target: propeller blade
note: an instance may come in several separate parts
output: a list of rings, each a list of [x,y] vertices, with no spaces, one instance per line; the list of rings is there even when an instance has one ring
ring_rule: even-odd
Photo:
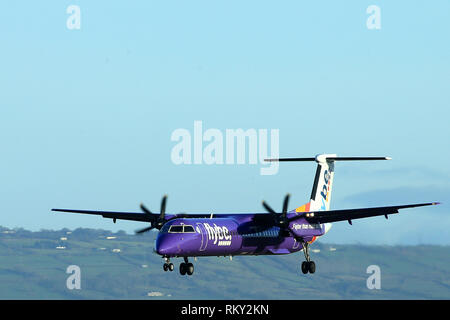
[[[150,215],[153,213],[148,209],[146,208],[142,202],[140,205],[141,210],[145,212],[146,214]]]
[[[158,219],[162,221],[163,220],[164,220],[166,205],[167,199],[167,195],[164,195],[162,199],[161,206],[160,214]]]
[[[161,205],[161,209],[160,213],[158,217],[155,222],[155,219],[152,212],[142,203],[140,205],[141,210],[146,214],[150,216],[150,220],[151,224],[150,226],[136,231],[136,234],[140,234],[151,230],[154,228],[161,229],[162,227],[165,223],[166,222],[164,218],[165,216],[165,212],[167,199],[167,195],[164,195],[162,199]]]
[[[287,217],[288,206],[289,202],[290,195],[289,193],[284,197],[282,212],[278,213],[274,210],[264,201],[262,203],[263,206],[272,216],[275,224],[281,227],[285,227],[288,222]]]
[[[148,231],[149,231],[155,227],[151,226],[149,227],[147,227],[136,231],[135,233],[138,234],[144,233]]]
[[[265,209],[270,213],[274,215],[278,215],[277,214],[265,201],[262,201],[262,204]]]
[[[286,217],[287,212],[288,208],[289,198],[290,198],[290,194],[288,193],[285,197],[283,205],[283,209],[282,212],[283,217]]]

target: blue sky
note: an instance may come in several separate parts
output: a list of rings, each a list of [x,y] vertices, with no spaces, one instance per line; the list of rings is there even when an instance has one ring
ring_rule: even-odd
[[[178,128],[193,130],[193,121],[201,120],[205,129],[279,129],[281,156],[313,156],[322,152],[348,156],[392,156],[392,161],[365,163],[337,163],[332,208],[346,208],[428,201],[443,201],[440,207],[412,209],[389,219],[377,218],[355,221],[353,226],[338,222],[322,241],[346,243],[409,244],[423,243],[450,244],[449,190],[450,42],[449,2],[413,3],[406,1],[323,1],[305,4],[298,1],[146,1],[122,2],[74,1],[14,2],[0,4],[1,71],[0,76],[0,195],[0,225],[34,230],[85,227],[133,231],[143,226],[136,222],[113,222],[97,217],[50,213],[53,207],[137,211],[141,201],[157,212],[161,196],[168,193],[168,212],[262,212],[261,199],[280,207],[284,194],[290,191],[292,208],[308,201],[315,169],[314,163],[283,165],[276,176],[261,176],[256,165],[174,165],[170,158],[172,148],[171,133]],[[69,30],[66,26],[68,5],[78,5],[81,10],[81,30]],[[381,30],[369,30],[366,26],[368,5],[378,5],[381,10]]]

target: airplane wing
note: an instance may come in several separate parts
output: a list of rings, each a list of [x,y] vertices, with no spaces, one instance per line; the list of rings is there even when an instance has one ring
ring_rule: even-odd
[[[95,215],[100,215],[104,218],[110,218],[114,220],[125,220],[147,222],[155,222],[160,214],[156,213],[149,214],[142,212],[125,212],[103,211],[89,210],[67,209],[53,209],[50,211],[61,212],[75,213]],[[179,214],[165,214],[167,221],[171,220],[175,218],[206,218],[211,216],[211,214],[189,214],[181,213]],[[221,214],[214,214],[214,216],[221,216]]]
[[[437,202],[433,202],[431,203],[425,203],[394,206],[378,207],[366,208],[352,209],[336,210],[320,211],[306,212],[296,216],[289,218],[289,221],[293,221],[300,218],[306,218],[308,222],[313,223],[323,223],[343,221],[348,221],[351,225],[351,220],[356,219],[385,215],[386,219],[388,215],[398,213],[398,210],[402,209],[425,206],[434,205],[440,204]]]
[[[102,211],[86,210],[62,209],[52,209],[52,211],[60,212],[79,213],[83,214],[100,215],[105,218],[111,218],[115,221],[116,219],[136,221],[150,222],[155,221],[159,214],[152,214],[150,215],[145,213],[123,212]]]

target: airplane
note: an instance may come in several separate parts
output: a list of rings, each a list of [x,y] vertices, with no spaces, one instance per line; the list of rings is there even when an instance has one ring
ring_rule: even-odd
[[[183,258],[184,262],[180,263],[179,270],[181,275],[193,275],[195,266],[189,261],[189,257],[210,256],[230,256],[261,255],[282,255],[303,251],[305,259],[300,268],[303,274],[313,274],[316,270],[315,262],[311,260],[309,248],[312,243],[330,230],[333,222],[346,221],[351,225],[352,220],[377,216],[383,216],[388,220],[388,215],[397,213],[402,209],[440,204],[437,202],[352,209],[329,210],[334,176],[334,165],[336,161],[392,160],[388,157],[339,157],[335,154],[320,154],[310,158],[287,158],[265,159],[265,161],[291,162],[304,161],[315,161],[317,165],[312,191],[309,202],[292,210],[288,210],[290,194],[285,195],[281,212],[275,210],[264,201],[261,203],[267,212],[263,213],[166,214],[167,195],[163,196],[159,213],[153,213],[144,204],[140,205],[142,212],[121,212],[63,209],[52,209],[52,211],[99,215],[105,218],[111,218],[115,224],[117,219],[151,223],[148,227],[138,230],[135,234],[141,234],[154,229],[159,230],[155,243],[154,251],[164,259],[163,271],[174,271],[174,266],[170,258]]]

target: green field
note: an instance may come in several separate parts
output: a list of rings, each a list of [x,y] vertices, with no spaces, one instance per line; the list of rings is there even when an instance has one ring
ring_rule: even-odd
[[[123,232],[113,233],[109,231],[88,229],[32,232],[20,229],[12,231],[1,227],[0,232],[0,299],[7,299],[450,299],[450,247],[425,245],[417,246],[392,246],[336,245],[316,242],[311,247],[321,251],[311,253],[318,269],[314,275],[303,275],[300,271],[300,264],[303,259],[303,253],[280,256],[261,256],[257,257],[241,256],[234,257],[232,261],[224,257],[203,257],[194,261],[195,271],[193,276],[180,276],[178,266],[182,259],[173,259],[176,268],[174,272],[162,272],[163,259],[152,252],[156,233],[151,232],[141,236],[129,235]],[[368,289],[366,283],[368,276],[366,270],[369,265],[378,265],[381,270],[381,289]],[[68,290],[66,280],[71,275],[65,272],[70,265],[78,265],[81,270],[81,289]]]

